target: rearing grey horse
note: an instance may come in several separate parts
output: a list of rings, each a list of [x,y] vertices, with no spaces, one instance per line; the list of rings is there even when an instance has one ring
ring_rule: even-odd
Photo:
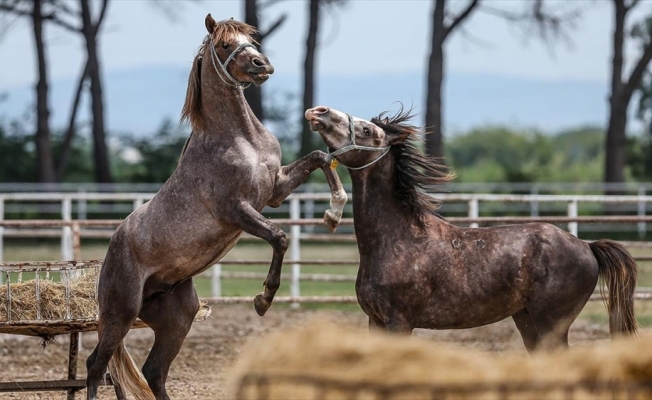
[[[204,271],[225,255],[236,243],[243,231],[263,239],[273,247],[273,256],[263,292],[257,295],[254,301],[256,312],[262,316],[268,309],[280,284],[281,265],[289,244],[283,231],[259,213],[266,205],[277,207],[314,169],[322,168],[332,190],[331,208],[323,217],[329,230],[334,231],[340,219],[346,196],[338,177],[328,166],[325,152],[316,151],[287,166],[281,166],[281,150],[278,140],[266,130],[253,114],[243,96],[243,85],[263,84],[274,70],[267,57],[257,51],[252,42],[253,27],[234,20],[216,22],[209,14],[205,21],[208,34],[192,64],[182,118],[190,121],[192,133],[185,146],[178,167],[152,200],[136,210],[118,227],[111,240],[98,283],[99,322],[98,329],[99,343],[87,361],[87,399],[96,399],[98,386],[109,364],[113,379],[139,399],[168,399],[165,384],[171,363],[178,353],[198,309],[198,301],[192,278]],[[123,340],[136,318],[140,318],[152,328],[155,334],[155,342],[140,374],[124,347]]]

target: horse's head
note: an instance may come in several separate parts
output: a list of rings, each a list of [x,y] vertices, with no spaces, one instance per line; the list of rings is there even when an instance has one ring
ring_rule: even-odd
[[[334,109],[323,106],[319,106],[306,110],[305,117],[310,123],[311,130],[319,133],[329,149],[332,155],[350,169],[361,169],[371,165],[382,158],[389,150],[392,145],[405,141],[409,136],[418,133],[418,128],[413,126],[404,124],[410,117],[409,112],[399,112],[396,117],[389,118],[383,113],[369,121],[358,118]]]
[[[233,86],[253,83],[257,85],[263,84],[275,70],[267,57],[257,50],[253,37],[256,33],[256,29],[249,25],[232,19],[216,22],[209,13],[204,21],[208,32],[205,60],[211,60],[216,72],[224,82]]]

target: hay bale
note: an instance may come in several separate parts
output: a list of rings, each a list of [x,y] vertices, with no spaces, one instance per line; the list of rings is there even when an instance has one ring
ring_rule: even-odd
[[[11,301],[11,321],[37,320],[37,308],[40,309],[40,320],[49,320],[82,319],[96,317],[96,305],[95,296],[98,271],[94,269],[87,269],[69,278],[70,295],[66,297],[66,287],[64,283],[45,279],[39,279],[40,302],[37,301],[35,280],[30,280],[19,283],[10,283]],[[0,291],[0,322],[7,322],[7,292],[5,286]],[[70,310],[70,316],[67,315],[68,306]]]
[[[378,399],[484,398],[488,399],[507,398],[651,398],[649,386],[637,394],[622,389],[623,385],[650,384],[652,378],[652,337],[644,337],[634,340],[618,340],[611,344],[551,353],[498,355],[444,346],[419,338],[411,338],[340,327],[319,321],[305,327],[275,334],[248,344],[234,368],[231,389],[234,397],[241,399],[337,399],[341,398]],[[511,392],[500,386],[506,383],[526,388]],[[459,388],[445,396],[435,388]],[[582,382],[582,387],[569,390],[562,385],[575,385]]]

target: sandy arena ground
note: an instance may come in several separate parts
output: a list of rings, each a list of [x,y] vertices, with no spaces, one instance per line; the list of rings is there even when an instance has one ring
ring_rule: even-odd
[[[265,317],[258,317],[252,306],[232,305],[228,306],[213,306],[212,317],[206,321],[195,323],[171,369],[167,385],[170,396],[174,399],[228,399],[224,385],[228,378],[229,371],[247,340],[256,340],[267,333],[300,325],[314,317],[327,318],[347,325],[367,327],[367,317],[361,312],[352,312],[293,310],[281,307],[272,307]],[[57,341],[42,349],[38,338],[9,335],[0,335],[0,381],[11,381],[61,379],[66,373],[68,342],[67,336],[58,336]],[[458,331],[433,331],[419,330],[414,334],[437,341],[492,352],[525,352],[520,336],[510,319],[496,324],[480,328]],[[608,327],[577,320],[572,328],[570,337],[571,347],[609,340]],[[153,335],[149,329],[131,330],[127,338],[128,349],[139,364],[144,361],[153,342]],[[96,343],[96,332],[83,334],[78,375],[85,376],[85,361]],[[65,399],[65,394],[56,392],[26,393],[0,394],[0,399]],[[115,399],[111,388],[102,388],[100,394],[102,399]],[[85,398],[85,390],[78,393],[77,398]],[[272,367],[274,360],[268,360]]]

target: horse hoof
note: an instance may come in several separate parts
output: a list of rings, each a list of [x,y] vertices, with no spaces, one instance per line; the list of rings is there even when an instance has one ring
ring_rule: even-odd
[[[324,215],[324,223],[327,229],[330,233],[334,233],[336,230],[339,224],[340,220],[340,218],[336,218],[331,211],[332,210],[326,210],[325,214]]]
[[[264,299],[263,293],[261,293],[257,295],[256,296],[254,300],[254,306],[256,311],[259,316],[264,316],[267,311],[270,307],[271,303]]]

